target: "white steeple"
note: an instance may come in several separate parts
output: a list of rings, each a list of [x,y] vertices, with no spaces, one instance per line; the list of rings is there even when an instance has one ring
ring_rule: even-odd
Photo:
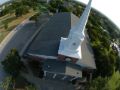
[[[91,8],[91,4],[92,0],[90,0],[83,13],[81,17],[80,18],[80,19],[76,25],[71,28],[68,38],[63,38],[62,36],[59,48],[58,54],[74,58],[79,59],[83,58],[82,57],[81,53],[82,55],[81,49],[81,44],[84,39],[85,35],[84,33],[85,29],[85,27],[87,23]]]

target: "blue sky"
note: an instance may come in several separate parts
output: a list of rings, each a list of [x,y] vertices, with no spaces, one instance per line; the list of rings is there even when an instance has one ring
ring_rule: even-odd
[[[0,4],[4,3],[5,2],[10,0],[0,0]]]
[[[93,7],[101,12],[111,19],[120,29],[120,0],[92,0],[92,7]],[[80,1],[86,4],[87,4],[89,0],[78,0],[76,1]],[[0,0],[0,4],[4,2],[9,1],[7,0]]]

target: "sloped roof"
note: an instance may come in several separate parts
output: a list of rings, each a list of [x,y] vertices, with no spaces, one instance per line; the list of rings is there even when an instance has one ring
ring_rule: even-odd
[[[78,22],[79,18],[73,14],[71,13],[58,13],[54,15],[42,29],[41,31],[32,43],[28,49],[26,53],[37,54],[37,55],[41,55],[56,56],[57,58],[58,54],[58,51],[61,38],[62,37],[68,37],[69,32],[70,28]],[[83,59],[76,63],[82,66],[90,68],[95,69],[96,67],[94,59],[92,50],[89,44],[89,40],[87,35],[86,33],[86,37],[82,44],[81,49],[82,51],[82,55]]]

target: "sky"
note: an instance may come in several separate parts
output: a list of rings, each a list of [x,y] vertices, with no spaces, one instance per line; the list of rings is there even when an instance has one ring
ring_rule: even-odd
[[[92,7],[93,7],[104,14],[105,15],[116,24],[119,28],[120,30],[120,0],[92,0]],[[86,4],[87,4],[89,0],[76,0],[82,2]]]
[[[5,2],[10,0],[0,0],[0,4],[4,3]]]
[[[111,20],[120,28],[120,0],[92,0],[92,7],[93,7],[104,14],[105,15]],[[87,4],[89,0],[76,0],[82,2],[86,4]],[[4,2],[9,1],[7,0],[0,0],[0,4]]]

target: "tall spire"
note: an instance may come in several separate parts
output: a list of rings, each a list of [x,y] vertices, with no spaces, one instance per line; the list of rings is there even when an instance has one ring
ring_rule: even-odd
[[[79,20],[79,21],[76,26],[75,26],[78,31],[80,32],[84,32],[86,24],[87,24],[88,18],[90,13],[92,0],[90,0],[88,3],[88,4],[85,9]]]
[[[80,34],[84,34],[86,23],[87,25],[88,18],[90,13],[92,0],[90,0],[87,5],[84,11],[80,17],[80,18],[77,24],[71,28],[70,33],[68,39],[71,35],[71,34],[75,33]]]
[[[86,24],[87,24],[88,18],[90,13],[92,0],[90,0],[84,11],[79,20],[77,24],[71,28],[68,38],[61,38],[61,40],[59,48],[58,54],[64,55],[70,57],[81,59],[82,57],[81,52],[82,54],[81,49],[81,44],[84,39],[85,35],[84,33]]]

